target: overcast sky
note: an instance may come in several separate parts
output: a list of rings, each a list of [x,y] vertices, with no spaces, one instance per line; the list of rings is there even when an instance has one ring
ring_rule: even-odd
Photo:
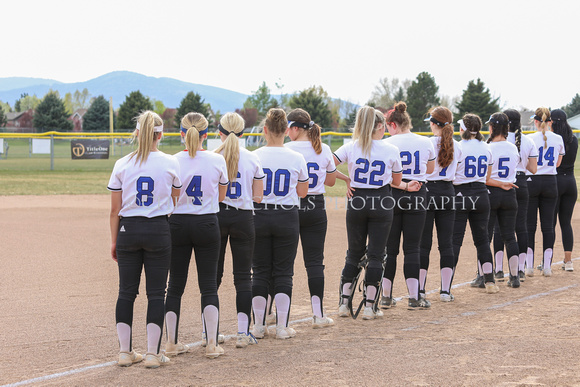
[[[283,93],[291,93],[318,84],[334,97],[364,105],[381,78],[413,79],[423,70],[434,76],[442,95],[460,96],[470,80],[481,78],[494,96],[499,97],[502,107],[559,107],[568,103],[580,89],[579,37],[580,0],[525,1],[497,0],[429,1],[330,1],[308,0],[272,1],[167,0],[163,1],[103,0],[97,1],[14,0],[2,2],[3,53],[0,58],[0,77],[18,76],[48,78],[64,82],[85,81],[115,70],[128,70],[150,76],[175,78],[184,81],[220,87],[249,94],[264,81],[277,94],[276,82],[284,85]]]

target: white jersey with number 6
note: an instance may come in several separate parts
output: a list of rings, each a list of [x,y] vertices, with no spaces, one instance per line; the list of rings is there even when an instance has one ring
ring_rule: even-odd
[[[265,176],[264,181],[264,195],[262,203],[286,206],[299,206],[299,199],[296,190],[298,182],[307,182],[309,178],[305,159],[301,154],[285,147],[272,147],[264,146],[254,151],[254,154],[260,159]]]
[[[194,158],[190,158],[188,151],[182,151],[175,155],[180,165],[181,172],[180,176],[183,183],[183,187],[174,214],[191,214],[198,215],[215,213],[219,212],[219,185],[227,185],[229,184],[225,159],[220,155],[210,151],[198,150]]]
[[[151,218],[170,214],[174,208],[171,196],[172,188],[181,188],[182,183],[179,176],[180,168],[178,162],[175,158],[160,151],[150,153],[146,161],[140,165],[135,158],[128,155],[116,161],[107,188],[114,192],[122,191],[122,206],[118,216],[127,217],[144,217]]]
[[[264,175],[261,163],[259,159],[256,155],[244,148],[240,148],[238,167],[238,171],[236,180],[230,183],[223,203],[236,208],[246,210],[253,210],[253,184],[254,180],[259,180],[264,178]]]
[[[327,173],[332,173],[337,170],[334,161],[330,147],[326,144],[322,144],[322,152],[319,154],[316,153],[310,141],[293,141],[285,144],[285,147],[289,148],[303,155],[307,163],[309,178],[309,185],[308,194],[311,195],[325,194],[325,190],[324,181],[325,183]]]
[[[561,136],[552,132],[547,130],[545,133],[547,140],[544,141],[543,135],[540,131],[527,135],[535,144],[538,149],[537,171],[535,175],[557,175],[557,166],[556,166],[559,156],[563,156],[565,153],[565,147]],[[528,170],[526,175],[532,175]]]
[[[458,185],[476,182],[486,184],[488,166],[493,166],[494,160],[489,145],[482,141],[475,139],[471,139],[469,140],[463,140],[459,143],[461,151],[461,156],[458,162],[455,178],[453,182],[454,185]]]
[[[397,147],[382,140],[373,140],[370,154],[365,154],[364,155],[358,139],[341,146],[334,154],[341,163],[347,163],[348,167],[349,175],[351,179],[351,187],[356,188],[364,188],[377,189],[389,184],[392,182],[392,173],[401,173],[402,169],[399,151]]]

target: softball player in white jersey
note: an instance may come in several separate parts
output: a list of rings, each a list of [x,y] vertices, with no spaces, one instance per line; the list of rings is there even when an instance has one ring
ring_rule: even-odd
[[[542,271],[544,276],[551,276],[551,266],[555,236],[554,218],[558,195],[557,186],[557,170],[565,153],[565,149],[562,137],[552,132],[550,126],[551,122],[550,111],[544,107],[540,107],[535,111],[534,122],[537,131],[527,136],[533,140],[538,148],[537,172],[533,175],[528,173],[529,204],[528,209],[528,251],[526,261],[526,275],[533,276],[533,270],[535,246],[535,234],[537,226],[537,217],[539,211],[543,242]]]
[[[132,349],[132,329],[134,301],[138,293],[142,270],[145,268],[146,287],[148,300],[147,317],[147,353],[145,357],[145,367],[156,368],[170,361],[160,351],[161,340],[164,318],[164,303],[167,277],[171,256],[171,242],[168,215],[174,210],[174,201],[179,195],[181,184],[179,176],[179,164],[175,158],[158,150],[158,145],[163,133],[163,121],[155,112],[145,111],[139,117],[135,135],[138,141],[138,149],[116,162],[108,184],[108,189],[112,191],[111,200],[110,226],[112,243],[111,250],[112,258],[118,262],[119,274],[119,292],[116,308],[116,324],[120,347],[119,366],[127,366],[143,360],[143,356]]]
[[[433,172],[436,158],[433,145],[428,138],[410,132],[412,127],[410,117],[406,110],[407,106],[404,102],[397,102],[394,107],[386,113],[386,125],[391,136],[383,140],[399,148],[402,164],[403,182],[397,186],[393,185],[393,197],[397,204],[394,209],[394,218],[387,242],[387,249],[386,264],[383,279],[383,297],[381,301],[383,308],[392,303],[392,285],[396,272],[396,264],[402,234],[403,242],[404,262],[403,269],[409,296],[408,306],[412,309],[430,307],[430,302],[425,299],[425,294],[419,292],[420,262],[420,243],[426,215],[426,191],[425,184],[427,175]]]
[[[439,106],[430,110],[430,117],[426,120],[430,121],[430,128],[434,135],[430,139],[434,147],[437,157],[433,172],[426,177],[426,185],[427,193],[426,200],[428,204],[426,215],[425,224],[421,238],[420,252],[421,258],[420,285],[420,292],[425,293],[426,280],[429,263],[429,257],[433,240],[433,226],[436,224],[438,248],[440,255],[440,271],[441,281],[440,300],[444,302],[450,302],[454,300],[454,296],[450,292],[455,262],[453,251],[452,233],[455,217],[454,194],[453,181],[461,154],[459,143],[453,139],[453,114],[447,107]]]
[[[300,203],[299,198],[307,196],[309,179],[306,163],[302,155],[284,146],[284,139],[288,128],[287,116],[281,108],[269,109],[264,129],[267,145],[254,151],[261,161],[265,177],[262,203],[255,203],[255,218],[256,240],[253,261],[253,298],[254,324],[253,333],[256,338],[263,338],[267,333],[265,322],[268,292],[271,278],[276,306],[276,338],[283,339],[294,337],[296,332],[288,326],[292,292],[293,269],[299,238],[299,222],[298,207]]]
[[[178,335],[181,300],[187,281],[189,266],[193,250],[196,262],[198,282],[201,295],[202,320],[207,339],[206,356],[213,359],[224,352],[218,343],[219,305],[217,290],[217,267],[220,249],[220,234],[218,220],[216,214],[219,210],[219,201],[224,199],[229,181],[225,161],[221,155],[203,150],[202,146],[203,140],[207,135],[207,121],[201,113],[188,113],[181,120],[181,131],[185,138],[186,150],[175,155],[179,162],[181,172],[180,177],[184,185],[175,210],[170,219],[172,246],[171,265],[166,306],[167,342],[166,353],[174,355],[188,351],[188,347],[178,342]]]
[[[256,340],[249,330],[251,318],[252,293],[251,270],[255,239],[255,233],[253,209],[253,202],[261,203],[263,192],[263,183],[264,175],[261,164],[257,156],[239,145],[239,139],[243,132],[245,124],[243,119],[238,113],[226,113],[220,120],[218,127],[223,144],[214,151],[223,155],[226,161],[230,183],[227,190],[226,197],[220,205],[218,216],[221,238],[220,258],[218,263],[217,282],[218,289],[222,281],[226,249],[229,238],[232,256],[234,284],[236,291],[236,304],[238,324],[236,348],[244,348],[251,344],[257,344]]]
[[[321,142],[321,131],[319,126],[311,120],[310,114],[302,109],[294,109],[288,115],[288,133],[291,140],[285,146],[303,155],[307,163],[309,178],[308,195],[301,199],[299,210],[300,228],[300,238],[302,246],[305,267],[307,272],[313,315],[312,328],[320,328],[333,325],[333,320],[324,315],[323,303],[324,291],[324,246],[327,229],[327,220],[324,197],[325,185],[333,186],[336,179],[336,169],[332,153],[329,146]]]
[[[385,248],[393,219],[393,209],[395,205],[391,192],[390,184],[397,186],[401,184],[402,168],[398,147],[382,141],[385,131],[385,119],[382,113],[369,106],[363,106],[357,113],[352,141],[339,148],[334,154],[336,164],[348,163],[349,178],[339,172],[337,177],[347,182],[349,199],[346,216],[348,248],[340,283],[341,299],[338,313],[340,317],[349,317],[352,312],[353,281],[359,274],[361,261],[365,255],[365,247],[368,261],[366,269],[364,285],[365,305],[362,318],[368,320],[382,316],[383,312],[378,308],[377,301],[380,295],[378,291],[383,271]]]
[[[469,220],[473,239],[477,252],[478,265],[483,273],[483,279],[479,280],[479,276],[473,281],[472,286],[480,286],[485,288],[487,293],[496,293],[500,291],[495,282],[493,271],[493,261],[490,248],[490,240],[488,236],[488,228],[490,208],[489,195],[486,183],[488,172],[488,168],[494,164],[491,152],[480,131],[482,126],[481,119],[476,115],[468,113],[459,122],[462,139],[460,143],[461,149],[461,158],[458,163],[454,184],[456,195],[456,214],[453,232],[453,243],[456,268],[464,237],[467,221]]]
[[[520,285],[518,269],[519,251],[515,236],[516,220],[518,207],[515,188],[517,167],[520,162],[520,155],[516,146],[507,141],[509,122],[508,116],[500,112],[492,114],[488,120],[490,135],[488,141],[494,162],[491,168],[488,168],[488,176],[486,182],[489,191],[490,209],[490,216],[488,224],[488,230],[490,241],[493,235],[493,231],[497,221],[502,240],[506,247],[508,256],[509,276],[508,286],[517,289]]]

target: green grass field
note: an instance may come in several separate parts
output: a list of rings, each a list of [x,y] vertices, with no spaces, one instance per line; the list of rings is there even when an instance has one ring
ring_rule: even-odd
[[[106,160],[71,160],[70,140],[55,140],[54,149],[53,170],[51,170],[51,160],[50,155],[30,155],[30,143],[28,139],[3,139],[9,146],[6,159],[4,154],[0,154],[0,195],[48,195],[71,194],[105,194],[109,192],[106,187],[113,167],[116,160],[129,153],[134,149],[133,145],[125,143],[116,143],[110,152],[110,158]],[[166,137],[160,145],[160,149],[169,154],[175,154],[183,149],[178,137]],[[326,187],[327,196],[344,196],[346,189],[345,183],[338,179],[335,187]],[[334,137],[330,145],[334,151],[342,144],[342,139]],[[580,178],[580,165],[576,163],[575,175]],[[347,170],[346,165],[340,165],[339,170],[346,174]]]

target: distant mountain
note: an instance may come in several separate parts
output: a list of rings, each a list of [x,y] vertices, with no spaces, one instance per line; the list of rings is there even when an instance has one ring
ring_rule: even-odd
[[[107,100],[112,96],[114,108],[118,108],[130,92],[138,90],[149,98],[162,101],[166,107],[177,108],[182,100],[189,91],[193,91],[201,95],[205,102],[210,103],[213,110],[223,113],[233,111],[237,108],[242,108],[244,102],[248,96],[244,94],[216,87],[185,82],[170,78],[157,78],[127,71],[115,71],[85,82],[71,83],[63,83],[52,80],[33,78],[0,78],[0,100],[13,106],[15,101],[19,99],[22,92],[42,98],[51,89],[59,91],[61,98],[68,92],[73,93],[77,90],[81,91],[86,87],[93,98],[102,94]]]

